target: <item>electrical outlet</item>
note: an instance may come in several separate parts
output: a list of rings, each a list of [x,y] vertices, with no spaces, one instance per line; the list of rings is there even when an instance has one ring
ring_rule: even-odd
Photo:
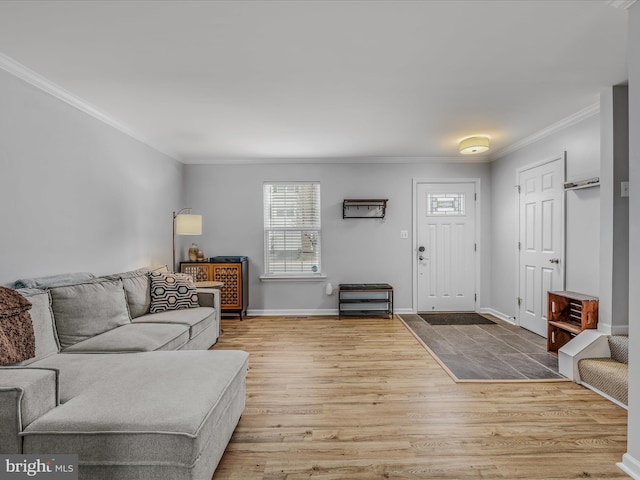
[[[400,238],[403,239],[408,239],[408,231],[406,230],[401,230],[400,233]]]

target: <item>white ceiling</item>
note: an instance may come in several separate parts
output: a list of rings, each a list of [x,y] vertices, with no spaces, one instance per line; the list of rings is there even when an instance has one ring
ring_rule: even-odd
[[[626,47],[627,11],[602,0],[452,1],[5,1],[0,2],[0,52],[76,96],[123,125],[155,147],[186,163],[245,161],[249,159],[325,159],[391,157],[459,157],[456,141],[468,135],[489,135],[493,154],[598,103],[599,89],[626,81]]]

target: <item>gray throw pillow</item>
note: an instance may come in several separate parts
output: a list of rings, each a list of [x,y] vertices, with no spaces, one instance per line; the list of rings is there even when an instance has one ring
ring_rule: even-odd
[[[117,275],[122,279],[128,304],[130,314],[132,319],[148,314],[150,310],[151,298],[151,282],[148,273],[154,271],[163,272],[167,272],[166,265],[146,267],[131,271],[122,273]]]
[[[87,339],[131,322],[126,301],[122,279],[108,281],[92,282],[54,288],[50,289],[52,301],[52,308],[61,348],[63,349]]]

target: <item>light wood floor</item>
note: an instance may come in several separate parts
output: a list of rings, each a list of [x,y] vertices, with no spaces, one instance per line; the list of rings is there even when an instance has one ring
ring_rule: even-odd
[[[502,479],[629,478],[615,466],[626,450],[627,411],[572,382],[455,384],[398,319],[338,319],[334,317],[250,317],[243,320],[223,319],[224,333],[214,349],[244,349],[250,353],[246,409],[215,474],[214,479],[438,479]]]

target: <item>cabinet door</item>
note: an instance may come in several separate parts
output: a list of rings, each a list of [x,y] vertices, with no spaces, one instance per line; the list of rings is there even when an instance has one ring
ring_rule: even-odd
[[[207,264],[199,264],[196,263],[192,264],[181,264],[181,272],[192,276],[195,282],[209,281],[213,280],[211,277],[211,265]]]
[[[242,309],[242,275],[241,264],[216,264],[212,265],[213,271],[213,280],[222,282],[225,284],[221,289],[221,305],[222,309]]]

